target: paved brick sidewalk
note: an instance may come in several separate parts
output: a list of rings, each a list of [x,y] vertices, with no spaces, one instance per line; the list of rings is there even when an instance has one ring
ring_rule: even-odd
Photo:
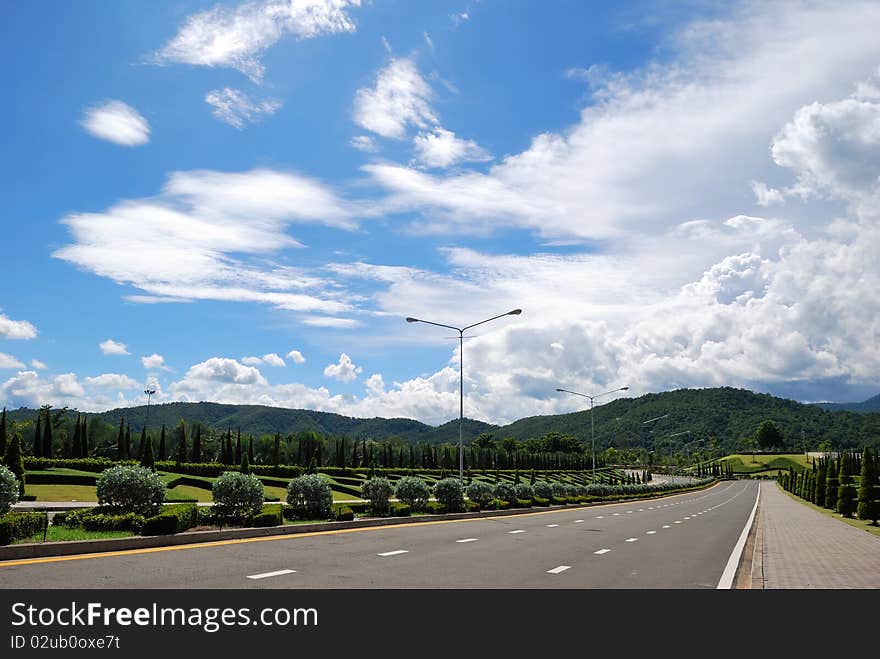
[[[773,481],[762,481],[757,525],[755,557],[751,583],[751,589],[880,589],[880,538],[848,525],[840,520],[828,517],[791,498]]]

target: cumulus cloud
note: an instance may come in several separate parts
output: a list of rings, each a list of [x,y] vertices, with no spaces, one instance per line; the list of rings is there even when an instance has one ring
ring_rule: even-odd
[[[212,114],[219,120],[241,130],[247,124],[258,122],[262,117],[274,114],[282,106],[281,102],[275,99],[267,99],[260,101],[252,101],[245,92],[227,87],[220,90],[212,90],[206,95],[205,100],[213,109]]]
[[[131,377],[123,374],[110,373],[107,373],[92,377],[87,377],[83,380],[87,385],[103,389],[133,389],[139,387],[139,383]]]
[[[164,357],[155,353],[151,355],[141,357],[141,362],[144,368],[148,370],[155,370],[159,369],[166,370],[169,368],[165,364]]]
[[[120,342],[117,342],[111,339],[107,339],[99,344],[99,347],[104,355],[129,355],[130,353],[127,349],[126,345]]]
[[[300,351],[294,349],[287,353],[286,357],[287,357],[297,364],[301,364],[305,362],[305,358]]]
[[[47,365],[43,362],[39,360],[35,359],[32,359],[30,363],[31,367],[38,370],[43,370],[47,368]]]
[[[100,105],[91,107],[86,109],[81,123],[84,129],[93,136],[125,146],[137,146],[145,144],[149,141],[150,131],[149,123],[139,112],[122,101],[110,100]]]
[[[457,137],[454,132],[438,127],[432,131],[421,133],[414,138],[416,157],[419,163],[429,168],[446,168],[461,162],[484,162],[492,159],[492,156],[472,140],[464,140]]]
[[[405,58],[391,60],[389,64],[378,73],[375,85],[371,88],[362,88],[357,91],[354,104],[354,120],[359,126],[387,138],[401,139],[406,136],[407,127],[412,126],[426,128],[437,123],[437,118],[430,105],[433,95],[431,87],[422,77],[413,61]]]
[[[323,372],[326,377],[334,378],[342,382],[349,382],[354,380],[362,372],[362,368],[355,365],[347,354],[341,353],[339,360],[336,364],[331,364],[326,367]]]
[[[0,352],[0,369],[25,368],[25,365],[19,360],[13,356],[5,353]]]
[[[260,357],[253,356],[245,357],[240,361],[244,364],[254,366],[265,364],[277,367],[283,367],[286,365],[283,359],[275,353],[270,353]]]
[[[199,66],[236,68],[254,81],[260,81],[265,73],[260,59],[264,51],[288,34],[301,39],[313,38],[321,35],[355,31],[355,25],[348,14],[349,9],[360,5],[360,0],[300,0],[292,3],[279,0],[264,0],[244,3],[233,9],[219,6],[190,16],[174,38],[155,55],[154,61],[160,64],[181,63]]]
[[[233,359],[214,357],[190,367],[182,381],[171,386],[172,390],[183,391],[193,381],[204,380],[229,384],[242,385],[267,384],[265,379],[257,368],[244,365]]]
[[[0,312],[0,338],[9,339],[34,339],[37,335],[37,329],[32,323],[22,320],[13,320],[9,318],[4,314]]]

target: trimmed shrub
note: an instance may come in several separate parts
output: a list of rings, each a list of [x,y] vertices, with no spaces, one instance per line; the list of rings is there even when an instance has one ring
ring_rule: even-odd
[[[535,496],[532,501],[535,506],[549,506],[550,502],[548,498],[538,497],[540,496]]]
[[[535,497],[549,500],[553,495],[552,485],[545,481],[536,481],[533,486],[534,494]]]
[[[467,487],[466,492],[468,499],[478,504],[482,508],[487,507],[494,497],[492,485],[481,481],[473,480]]]
[[[361,487],[362,497],[366,499],[370,502],[370,511],[373,516],[383,516],[388,514],[389,510],[389,500],[394,490],[389,480],[384,477],[373,477],[364,482]]]
[[[68,528],[80,528],[90,531],[125,531],[133,533],[139,533],[146,519],[143,515],[135,513],[121,513],[105,506],[97,506],[99,507],[78,509],[70,511],[59,521],[56,514],[55,524],[64,526]]]
[[[453,477],[449,477],[437,481],[435,485],[434,491],[437,501],[445,507],[445,512],[458,512],[462,510],[464,506],[464,494],[462,486],[458,479]]]
[[[331,488],[325,480],[316,474],[307,474],[293,479],[289,482],[287,490],[287,502],[291,507],[296,519],[329,519],[333,502]]]
[[[493,495],[497,499],[508,502],[513,502],[517,499],[516,489],[514,485],[502,481],[495,484],[493,491]]]
[[[283,524],[282,509],[282,505],[275,505],[263,506],[261,512],[253,516],[250,521],[251,526],[258,527],[264,527],[279,526]]]
[[[160,510],[165,497],[166,489],[165,484],[157,473],[145,467],[120,465],[104,470],[97,479],[97,494],[99,505],[111,513],[118,514],[133,513],[144,517],[156,515]]]
[[[158,515],[146,519],[141,529],[141,535],[159,535],[179,533],[197,525],[199,518],[196,505],[192,504],[165,506],[162,512]]]
[[[340,521],[354,521],[354,511],[348,506],[343,506],[336,509],[333,514],[335,520]]]
[[[424,480],[418,477],[412,476],[404,476],[397,480],[395,487],[395,495],[400,501],[409,505],[411,509],[416,511],[423,510],[430,497],[430,488]]]
[[[244,474],[237,472],[224,472],[214,482],[212,489],[214,504],[213,509],[216,517],[242,521],[260,513],[263,507],[264,497],[263,483],[253,474]]]
[[[522,500],[531,500],[535,495],[533,487],[525,483],[520,483],[516,485],[515,484],[514,488],[517,499]]]
[[[553,496],[558,498],[568,496],[568,492],[567,485],[563,483],[558,482],[554,482],[550,484],[551,490]]]
[[[408,504],[397,502],[395,502],[390,505],[390,516],[395,517],[407,517],[411,515],[411,508]]]
[[[429,501],[425,506],[425,512],[432,514],[441,514],[446,512],[444,505],[437,501]]]
[[[531,507],[532,503],[531,498],[527,499],[522,499],[518,498],[515,505],[519,508],[527,508]]]
[[[44,531],[48,525],[48,515],[44,512],[15,512],[0,517],[0,545],[7,545],[17,540],[23,539]]]
[[[19,481],[13,472],[5,466],[0,465],[0,516],[6,514],[19,500],[19,490],[20,486]]]

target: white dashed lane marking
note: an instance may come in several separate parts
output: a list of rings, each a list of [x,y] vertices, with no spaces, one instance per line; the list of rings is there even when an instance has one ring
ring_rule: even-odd
[[[515,530],[507,532],[510,534],[516,534],[523,533],[526,531],[524,530]]]
[[[581,519],[577,519],[579,520],[574,520],[574,523],[581,523],[585,520]]]
[[[663,525],[662,528],[666,529],[670,528],[670,525]]]
[[[252,580],[267,578],[289,574],[297,572],[294,570],[289,569],[280,570],[271,572],[253,575],[247,576],[248,579],[254,579]]]
[[[601,549],[599,550],[594,552],[594,554],[599,555],[601,555],[610,552],[610,549]]]
[[[651,534],[656,534],[656,531],[654,530],[649,531],[645,532],[650,535]]]
[[[560,525],[556,524],[548,524],[546,525],[548,528],[552,528],[557,527]]]
[[[376,554],[381,557],[385,557],[408,553],[408,550],[394,550],[392,551],[381,553]]]
[[[456,540],[456,543],[466,543],[473,542],[479,540],[476,538],[464,538],[466,539],[462,539]]]
[[[638,538],[629,538],[625,540],[625,541],[629,543],[638,541]]]
[[[547,571],[547,573],[552,574],[558,574],[567,570],[572,566],[562,565]]]

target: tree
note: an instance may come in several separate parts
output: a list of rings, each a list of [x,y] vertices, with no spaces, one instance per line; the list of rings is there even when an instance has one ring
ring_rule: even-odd
[[[7,418],[6,407],[4,406],[2,410],[2,415],[0,415],[0,454],[5,455],[6,448],[7,444]]]
[[[145,427],[144,427],[141,434],[140,445],[138,453],[138,459],[141,465],[143,466],[147,442],[147,435]]]
[[[81,446],[81,453],[80,457],[85,458],[89,458],[90,448],[89,429],[88,420],[84,415],[82,424],[81,439],[80,448]]]
[[[117,452],[117,459],[123,459],[124,455],[124,445],[125,441],[124,430],[124,417],[120,419],[120,423],[118,432],[116,448]]]
[[[74,426],[74,434],[72,442],[70,446],[69,457],[74,458],[79,458],[81,451],[80,441],[81,437],[81,417],[78,413]]]
[[[201,425],[196,425],[196,431],[192,446],[192,463],[198,463],[202,462],[202,453],[201,430]]]
[[[8,442],[4,456],[4,463],[7,468],[11,470],[16,477],[19,483],[19,497],[23,496],[25,491],[25,472],[22,448],[21,439],[20,435],[16,432],[13,436],[12,440]]]
[[[281,459],[280,434],[276,432],[274,436],[274,442],[272,458],[272,464],[276,466],[280,465]]]
[[[152,438],[146,435],[144,430],[144,434],[142,437],[142,447],[140,465],[154,471],[155,471],[155,462],[153,448]]]
[[[770,420],[766,420],[761,422],[755,432],[755,438],[758,448],[765,450],[770,450],[784,446],[782,431],[774,421]]]
[[[124,445],[124,452],[123,459],[127,460],[131,458],[131,451],[132,447],[131,440],[131,432],[130,423],[127,423],[125,433],[123,445]]]
[[[160,461],[164,461],[167,460],[166,435],[166,431],[165,424],[163,424],[161,430],[159,448],[159,454],[158,456]]]
[[[43,428],[42,447],[42,453],[43,457],[50,458],[54,457],[54,453],[52,425],[52,420],[50,414],[50,407],[45,405],[46,416]]]
[[[860,520],[870,520],[875,527],[878,523],[878,511],[880,507],[876,498],[878,479],[877,469],[871,450],[865,446],[862,455],[862,462],[858,494],[857,515]]]
[[[35,426],[35,432],[33,442],[33,447],[32,451],[35,458],[39,458],[42,457],[42,425],[41,418],[38,414]]]
[[[836,506],[837,511],[844,517],[850,517],[855,510],[855,492],[852,483],[852,477],[849,473],[848,465],[848,461],[842,457],[838,476],[838,490]]]
[[[234,461],[240,464],[242,459],[241,431],[239,427],[237,434],[237,441],[235,450]]]
[[[179,439],[177,447],[176,462],[179,465],[186,462],[188,453],[187,445],[186,430],[184,422],[181,419],[176,429],[178,431]]]
[[[247,450],[248,459],[251,464],[254,464],[254,451],[253,436],[249,436],[248,451]]]
[[[249,474],[251,473],[249,457],[248,452],[244,452],[241,461],[239,471],[243,474]]]

